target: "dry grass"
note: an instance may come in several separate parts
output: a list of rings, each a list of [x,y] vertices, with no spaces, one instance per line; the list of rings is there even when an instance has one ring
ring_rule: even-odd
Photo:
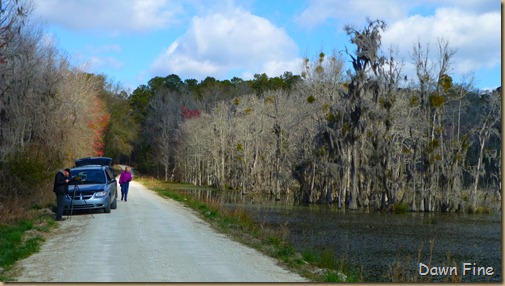
[[[412,271],[411,257],[409,255],[405,256],[397,255],[397,261],[392,265],[390,265],[388,277],[391,282],[397,283],[401,283],[410,282],[419,283],[434,282],[431,275],[421,276],[418,272],[416,266],[416,271]],[[433,252],[435,245],[435,241],[430,239],[429,252],[427,260],[423,260],[423,255],[424,241],[418,249],[417,258],[417,263],[414,265],[419,265],[421,262],[431,267],[433,256]],[[444,282],[455,282],[457,283],[462,282],[462,275],[449,275],[444,277]],[[445,263],[440,267],[456,267],[457,263],[451,258],[451,254],[448,252]]]

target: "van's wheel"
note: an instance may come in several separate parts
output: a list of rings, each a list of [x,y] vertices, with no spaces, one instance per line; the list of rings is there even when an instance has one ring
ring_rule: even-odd
[[[111,211],[111,204],[110,201],[104,209],[104,213],[110,213]]]
[[[117,207],[117,199],[116,197],[112,203],[110,208],[112,209],[116,209]]]

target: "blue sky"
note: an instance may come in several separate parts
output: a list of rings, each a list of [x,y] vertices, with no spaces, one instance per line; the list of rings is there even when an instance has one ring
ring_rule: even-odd
[[[350,24],[358,28],[364,27],[367,18],[385,20],[389,27],[383,35],[383,50],[393,47],[399,50],[399,58],[404,61],[404,74],[412,74],[410,55],[414,42],[429,44],[435,61],[437,40],[444,37],[457,52],[454,58],[451,75],[460,83],[463,77],[473,76],[475,86],[481,89],[495,88],[501,85],[501,3],[496,0],[268,0],[217,1],[211,0],[34,0],[34,16],[44,24],[46,37],[64,52],[73,64],[93,73],[103,74],[131,90],[155,76],[178,75],[184,80],[191,78],[202,80],[208,75],[224,81],[235,76],[249,80],[255,73],[265,73],[269,76],[279,76],[287,70],[299,75],[302,57],[315,58],[321,50],[327,54],[344,50],[346,46],[353,49],[343,29],[344,25]]]

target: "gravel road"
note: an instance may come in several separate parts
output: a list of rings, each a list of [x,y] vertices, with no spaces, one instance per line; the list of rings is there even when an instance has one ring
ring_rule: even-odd
[[[77,214],[62,222],[61,226],[51,238],[46,241],[39,252],[19,262],[17,266],[20,274],[17,278],[17,282],[307,282],[304,278],[277,265],[275,260],[239,243],[235,242],[216,232],[205,222],[198,218],[191,210],[172,200],[162,198],[138,183],[131,182],[128,202],[118,201],[118,208],[110,213],[94,213],[94,220],[87,211]]]

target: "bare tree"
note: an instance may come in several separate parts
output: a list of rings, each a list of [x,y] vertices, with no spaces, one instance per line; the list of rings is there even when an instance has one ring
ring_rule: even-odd
[[[159,90],[149,102],[149,114],[147,122],[147,135],[152,143],[153,158],[160,164],[163,166],[165,180],[168,180],[170,168],[173,164],[172,160],[174,155],[175,146],[179,138],[179,129],[182,123],[182,108],[183,104],[178,93],[174,91]]]
[[[454,84],[451,75],[451,61],[455,53],[446,40],[439,40],[436,47],[438,54],[436,60],[432,60],[429,47],[418,42],[414,47],[411,56],[417,77],[407,82],[403,75],[403,61],[399,59],[399,52],[391,47],[386,55],[381,50],[381,32],[387,27],[382,20],[370,21],[363,29],[345,28],[356,50],[345,50],[351,61],[352,69],[344,73],[344,61],[336,53],[329,57],[322,53],[313,60],[303,62],[301,80],[294,89],[273,91],[267,89],[268,78],[264,75],[257,75],[256,94],[236,96],[230,100],[216,101],[209,105],[201,117],[182,122],[181,144],[177,144],[176,167],[186,180],[191,182],[240,189],[242,193],[259,192],[273,195],[276,199],[293,189],[296,203],[331,203],[336,200],[339,207],[389,209],[400,203],[409,205],[413,211],[455,211],[457,203],[463,201],[464,173],[468,166],[468,151],[472,140],[479,143],[473,174],[473,198],[478,197],[479,179],[496,180],[495,169],[501,168],[497,162],[502,153],[486,150],[486,144],[499,138],[495,131],[499,111],[490,104],[477,129],[465,113],[473,93],[471,82]],[[489,169],[493,174],[481,174]],[[472,137],[471,130],[480,135]]]
[[[479,184],[479,180],[482,175],[482,171],[483,159],[487,142],[489,141],[491,136],[497,136],[501,138],[500,133],[500,126],[497,125],[501,118],[501,93],[494,91],[490,95],[486,95],[487,109],[481,115],[479,124],[476,131],[478,136],[478,140],[479,146],[477,166],[475,167],[474,176],[474,182],[472,190],[471,210],[475,211],[477,207],[477,201]],[[498,164],[501,160],[497,160]]]

